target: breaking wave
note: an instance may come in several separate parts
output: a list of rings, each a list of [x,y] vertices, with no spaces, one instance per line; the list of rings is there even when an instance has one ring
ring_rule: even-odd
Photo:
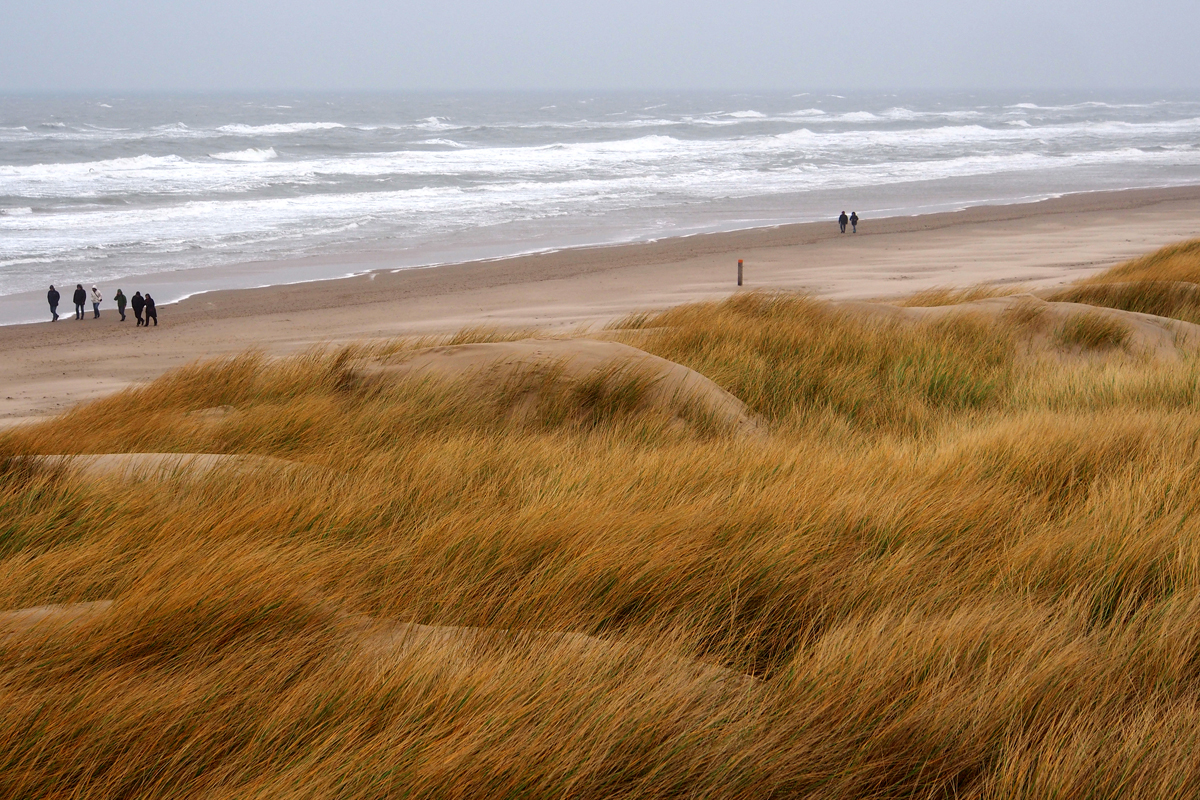
[[[223,161],[240,162],[263,162],[275,159],[279,156],[272,146],[264,149],[256,148],[251,148],[244,150],[210,154],[211,158]]]

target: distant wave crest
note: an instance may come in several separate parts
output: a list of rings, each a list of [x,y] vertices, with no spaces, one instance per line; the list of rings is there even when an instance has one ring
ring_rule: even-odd
[[[234,124],[224,125],[217,128],[218,132],[230,135],[250,135],[281,134],[298,133],[345,128],[346,126],[340,123],[330,122],[304,122],[302,123],[292,123],[257,125]]]

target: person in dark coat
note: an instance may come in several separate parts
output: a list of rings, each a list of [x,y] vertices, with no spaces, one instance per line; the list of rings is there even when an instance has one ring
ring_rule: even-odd
[[[50,285],[47,298],[52,315],[52,321],[57,321],[58,319],[57,309],[60,299],[60,294],[53,285]]]
[[[150,319],[154,319],[154,324],[156,327],[158,323],[155,303],[151,295],[147,292],[144,297],[145,301],[145,305],[144,309],[146,318],[145,324],[148,328]]]
[[[75,319],[80,320],[84,319],[84,309],[87,298],[87,293],[83,288],[81,284],[77,284],[77,287],[73,294],[73,300],[75,307]]]
[[[856,212],[852,212],[850,216],[849,221],[852,227],[852,233],[856,233],[857,223],[858,225],[859,218]]]
[[[125,310],[127,303],[127,298],[119,288],[114,296],[114,297],[120,317],[120,321],[126,321]]]
[[[136,291],[131,301],[133,312],[137,321],[137,326],[141,327],[144,323],[142,314],[146,303],[140,291]]]
[[[849,221],[849,219],[843,210],[838,218],[838,222],[840,227],[840,232],[844,234],[846,230],[846,227]]]

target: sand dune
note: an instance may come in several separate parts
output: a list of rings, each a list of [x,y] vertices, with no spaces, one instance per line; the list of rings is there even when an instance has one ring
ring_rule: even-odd
[[[267,470],[283,470],[296,466],[293,462],[270,457],[247,455],[182,453],[114,453],[108,454],[30,456],[25,458],[40,467],[50,469],[65,469],[77,475],[89,478],[148,479],[182,478],[197,479],[220,468],[238,471]]]
[[[951,305],[928,307],[902,307],[883,303],[849,302],[838,304],[842,308],[854,311],[872,319],[906,322],[923,322],[968,315],[986,320],[997,321],[1006,317],[1022,322],[1028,332],[1031,345],[1040,350],[1070,350],[1055,335],[1067,322],[1081,315],[1088,315],[1117,323],[1128,332],[1123,349],[1129,352],[1173,359],[1183,348],[1200,346],[1200,326],[1179,320],[1142,313],[1077,303],[1048,301],[1028,292],[1007,296],[989,298]]]
[[[434,347],[402,355],[399,363],[369,364],[358,367],[356,373],[360,379],[370,382],[428,378],[444,380],[466,379],[483,391],[495,389],[534,370],[555,369],[562,380],[579,382],[601,374],[612,380],[632,372],[649,380],[649,387],[642,399],[643,404],[678,413],[688,406],[709,416],[713,421],[745,435],[765,434],[765,423],[754,416],[740,400],[703,375],[689,368],[620,343],[590,339],[530,340]]]

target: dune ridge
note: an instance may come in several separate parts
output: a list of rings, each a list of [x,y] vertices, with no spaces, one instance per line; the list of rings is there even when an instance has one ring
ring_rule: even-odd
[[[747,435],[764,434],[765,423],[749,412],[744,403],[703,375],[691,369],[619,342],[580,338],[487,342],[442,346],[401,353],[397,362],[362,365],[356,369],[356,376],[366,381],[439,379],[444,380],[465,379],[477,392],[497,392],[534,373],[549,374],[575,384],[596,380],[612,385],[616,381],[633,379],[643,383],[637,406],[659,408],[675,414],[692,408],[709,417],[719,426],[728,427]]]
[[[937,306],[898,306],[880,303],[853,302],[840,304],[845,308],[854,310],[865,317],[912,323],[928,322],[953,317],[971,316],[993,323],[1007,320],[1020,323],[1031,347],[1043,351],[1071,348],[1072,342],[1064,341],[1061,333],[1065,325],[1082,316],[1105,321],[1111,326],[1124,332],[1119,336],[1121,347],[1132,352],[1156,357],[1177,358],[1185,348],[1200,346],[1200,325],[1178,319],[1091,303],[1048,300],[1027,291]],[[1107,297],[1097,294],[1093,299],[1102,302]]]

